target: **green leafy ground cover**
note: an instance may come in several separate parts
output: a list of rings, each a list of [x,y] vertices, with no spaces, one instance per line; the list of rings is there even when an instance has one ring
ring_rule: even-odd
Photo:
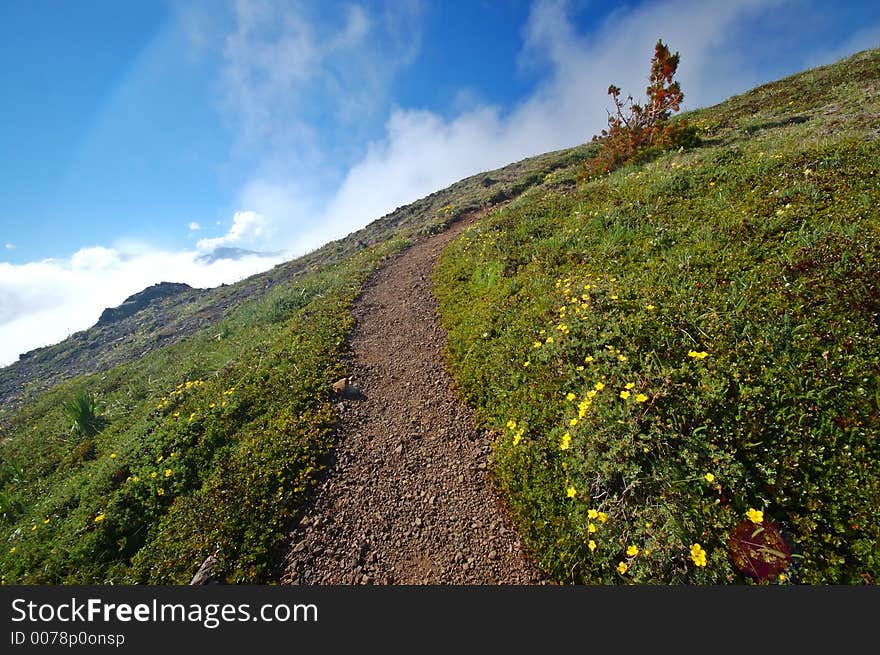
[[[285,525],[293,518],[325,464],[333,443],[330,383],[344,373],[341,362],[345,336],[352,326],[350,306],[368,275],[404,243],[392,240],[252,299],[210,329],[128,364],[59,385],[19,411],[0,445],[0,533],[3,539],[0,566],[4,583],[187,583],[206,555],[218,554],[226,581],[240,583],[265,582],[276,563]],[[70,401],[87,392],[95,395],[107,424],[96,433],[71,429]]]
[[[454,374],[482,421],[497,432],[491,468],[538,563],[558,581],[593,583],[876,583],[880,578],[880,242],[880,50],[777,82],[686,116],[701,136],[701,146],[653,155],[571,190],[579,166],[558,170],[503,209],[495,210],[447,248],[434,275]]]

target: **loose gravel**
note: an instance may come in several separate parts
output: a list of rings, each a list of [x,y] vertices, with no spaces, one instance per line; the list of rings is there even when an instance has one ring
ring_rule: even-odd
[[[350,342],[349,372],[360,394],[358,398],[339,398],[338,444],[334,460],[303,518],[292,532],[282,582],[289,584],[325,585],[379,584],[412,585],[540,584],[542,577],[524,555],[522,544],[499,498],[494,493],[487,475],[487,460],[491,451],[488,433],[477,428],[444,365],[445,334],[438,324],[436,300],[432,292],[431,273],[444,246],[461,233],[468,223],[459,221],[444,232],[420,241],[393,259],[374,276],[353,309],[356,323]]]

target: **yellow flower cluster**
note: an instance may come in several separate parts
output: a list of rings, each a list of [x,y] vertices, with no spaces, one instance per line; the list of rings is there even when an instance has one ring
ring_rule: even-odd
[[[763,522],[763,511],[750,508],[746,513],[747,518],[755,524],[759,524]]]
[[[165,408],[174,397],[179,396],[183,396],[189,390],[203,387],[205,384],[204,380],[198,379],[196,380],[188,380],[182,383],[178,384],[174,390],[170,392],[168,396],[163,396],[157,405],[156,409],[160,411]]]
[[[512,442],[513,446],[517,446],[521,439],[524,433],[524,428],[517,429],[517,422],[513,419],[509,419],[506,426],[512,433]]]
[[[704,351],[698,351],[692,350],[688,352],[688,357],[701,360],[708,356],[708,352]]]
[[[690,555],[693,562],[696,566],[701,567],[705,567],[707,563],[706,555],[706,551],[702,548],[700,544],[696,543],[691,545],[690,551]]]

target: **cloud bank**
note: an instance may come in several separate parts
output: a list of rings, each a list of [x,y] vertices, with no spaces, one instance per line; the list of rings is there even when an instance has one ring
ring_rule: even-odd
[[[48,260],[20,265],[0,263],[0,365],[7,365],[31,349],[60,341],[75,332],[93,325],[104,308],[117,306],[130,295],[152,284],[163,281],[185,282],[194,287],[213,287],[223,283],[232,283],[279,263],[282,258],[248,257],[236,260],[219,260],[207,265],[196,260],[200,253],[193,251],[180,252],[144,251],[129,253],[113,248],[96,246],[81,249],[68,259]]]

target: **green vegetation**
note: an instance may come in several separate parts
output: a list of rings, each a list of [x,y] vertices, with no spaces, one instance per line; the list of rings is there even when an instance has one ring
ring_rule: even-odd
[[[880,252],[880,50],[774,83],[685,117],[701,135],[702,147],[662,153],[650,161],[636,161],[576,188],[555,188],[550,180],[487,216],[447,249],[434,275],[454,374],[482,422],[496,430],[492,470],[538,563],[561,583],[877,583],[880,579]],[[577,166],[554,172],[553,179],[577,175]]]
[[[82,391],[64,404],[65,411],[71,423],[71,434],[78,439],[85,439],[93,437],[99,433],[106,424],[106,419],[100,414],[95,397],[91,392]]]
[[[506,200],[539,183],[565,189],[575,184],[574,176],[558,172],[582,163],[590,146],[542,155],[464,180],[393,212],[343,239],[233,285],[176,294],[112,325],[95,326],[0,371],[0,462],[0,583],[186,583],[208,554],[218,555],[221,573],[229,583],[272,581],[286,532],[321,473],[333,444],[332,383],[346,373],[341,362],[345,337],[352,325],[350,307],[367,277],[384,259],[414,238],[438,232],[462,216]],[[100,399],[102,430],[71,440],[65,404],[78,397]]]
[[[333,444],[332,382],[345,374],[341,358],[352,321],[350,308],[368,276],[410,237],[436,232],[463,215],[503,202],[447,249],[434,275],[454,373],[481,421],[497,432],[491,469],[538,563],[559,582],[618,583],[877,583],[880,579],[880,215],[880,51],[867,51],[835,66],[808,71],[686,116],[692,148],[642,150],[613,172],[576,184],[586,160],[601,154],[598,143],[536,157],[461,181],[295,261],[227,287],[181,294],[132,317],[133,333],[94,327],[1,372],[0,462],[0,583],[186,583],[207,555],[217,554],[226,582],[271,581],[285,535],[325,466]]]
[[[214,327],[128,364],[59,385],[17,413],[0,447],[0,527],[4,540],[0,560],[4,583],[187,583],[206,555],[216,554],[228,582],[245,583],[265,581],[272,571],[286,528],[320,474],[333,443],[330,383],[345,373],[339,360],[352,322],[349,308],[365,280],[383,258],[403,246],[400,240],[367,249],[339,264],[328,266],[245,303]],[[94,395],[99,395],[107,411],[99,417]],[[67,438],[72,418],[78,438]]]
[[[672,81],[679,63],[679,52],[672,54],[662,40],[657,41],[651,63],[646,105],[634,103],[631,95],[623,102],[620,98],[621,89],[612,84],[607,91],[615,104],[615,114],[609,114],[608,128],[592,138],[599,148],[595,156],[586,161],[580,174],[581,181],[610,172],[636,157],[645,160],[673,147],[690,147],[698,145],[700,140],[693,127],[680,120],[673,122],[668,120],[673,112],[677,112],[684,97],[679,83]]]

